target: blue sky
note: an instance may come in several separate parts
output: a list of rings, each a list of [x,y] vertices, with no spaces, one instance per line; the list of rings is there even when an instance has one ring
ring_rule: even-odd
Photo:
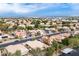
[[[20,16],[18,17],[22,16],[26,17],[27,16],[79,16],[79,4],[77,3],[0,3],[0,16],[3,17],[15,17]]]

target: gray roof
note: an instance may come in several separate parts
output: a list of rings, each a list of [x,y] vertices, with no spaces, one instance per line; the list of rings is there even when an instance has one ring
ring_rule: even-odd
[[[70,48],[66,48],[60,51],[66,54],[70,53],[70,52],[74,50]]]
[[[68,54],[63,53],[59,56],[79,56],[79,49],[74,49],[74,50],[68,53]]]

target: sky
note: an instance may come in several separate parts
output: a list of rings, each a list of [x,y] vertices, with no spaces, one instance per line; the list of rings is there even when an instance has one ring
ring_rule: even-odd
[[[79,4],[77,3],[0,3],[0,17],[23,17],[34,16],[38,17],[39,16],[79,16]]]

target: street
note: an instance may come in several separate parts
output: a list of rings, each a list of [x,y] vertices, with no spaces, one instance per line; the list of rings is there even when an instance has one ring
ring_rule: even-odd
[[[44,37],[42,36],[37,36],[35,37],[29,37],[21,40],[15,41],[11,41],[6,43],[2,43],[1,42],[0,47],[5,47],[9,45],[11,45],[20,44],[28,41],[32,41],[32,39],[36,39]],[[49,36],[60,34],[66,33],[68,32],[63,32],[61,33],[49,34],[46,35]]]

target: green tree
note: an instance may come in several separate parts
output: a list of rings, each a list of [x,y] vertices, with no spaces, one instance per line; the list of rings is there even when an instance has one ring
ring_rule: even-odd
[[[19,26],[18,25],[17,30],[24,30],[26,28]]]
[[[77,35],[75,36],[70,38],[69,41],[71,47],[75,47],[78,48],[79,46],[79,36]]]
[[[26,26],[26,29],[29,30],[33,30],[33,27],[31,26]]]
[[[35,28],[39,28],[40,22],[38,19],[35,23],[35,27],[34,25]]]
[[[49,21],[47,20],[46,20],[41,21],[45,24]]]
[[[69,39],[67,38],[63,40],[62,39],[62,44],[68,46],[69,44]]]

